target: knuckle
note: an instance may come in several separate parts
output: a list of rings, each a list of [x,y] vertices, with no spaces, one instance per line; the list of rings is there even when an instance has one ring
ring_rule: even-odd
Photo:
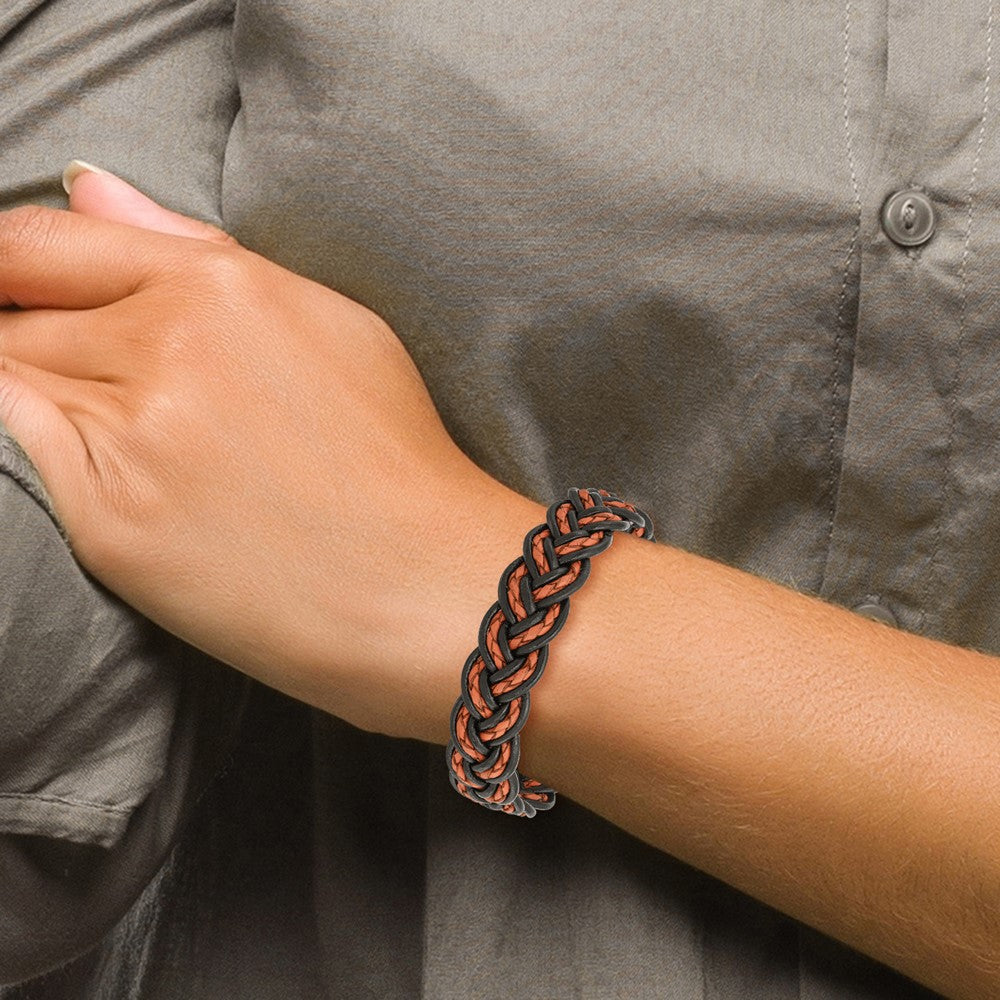
[[[181,362],[188,368],[231,324],[234,304],[254,301],[254,283],[242,258],[246,252],[204,242],[189,252],[185,260],[175,262],[159,286],[163,294],[175,293],[173,308],[158,310],[156,326],[137,327],[125,334],[149,365],[158,370]]]
[[[44,247],[53,238],[59,214],[56,210],[36,205],[25,205],[0,213],[0,261],[8,261],[16,259],[28,252],[34,252]]]
[[[243,290],[248,282],[247,267],[240,254],[234,254],[228,246],[219,245],[208,249],[201,262],[201,274],[207,290],[211,293],[229,293]]]
[[[245,260],[246,251],[236,246],[232,247],[212,241],[192,241],[192,245],[181,255],[174,254],[164,261],[163,272],[158,280],[161,286],[169,286],[182,294],[180,300],[190,306],[199,307],[216,302],[227,294],[244,289],[249,284]]]
[[[20,365],[12,357],[5,355],[0,355],[0,374],[12,376],[17,376],[21,370]]]

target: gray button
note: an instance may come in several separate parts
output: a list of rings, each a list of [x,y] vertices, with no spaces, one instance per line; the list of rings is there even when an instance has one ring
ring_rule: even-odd
[[[921,245],[929,240],[935,231],[936,223],[936,214],[932,203],[926,194],[918,190],[904,190],[891,195],[884,204],[882,211],[882,226],[887,236],[897,244],[908,247]]]
[[[882,622],[891,626],[896,626],[897,622],[895,616],[886,608],[882,605],[871,601],[867,601],[854,608],[855,613],[876,621]]]

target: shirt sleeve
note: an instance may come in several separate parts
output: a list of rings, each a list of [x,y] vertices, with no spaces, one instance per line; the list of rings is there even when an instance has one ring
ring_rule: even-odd
[[[5,583],[0,609],[0,984],[19,981],[61,964],[92,947],[125,912],[162,863],[194,801],[221,765],[228,735],[240,715],[245,679],[166,633],[109,593],[75,562],[39,476],[15,442],[0,433],[0,577]]]
[[[161,642],[155,628],[88,576],[74,560],[35,471],[11,438],[0,438],[0,567],[5,593],[0,609],[0,814],[0,834],[34,835],[111,848],[121,838],[132,814],[160,778],[176,709],[178,669],[160,655]]]

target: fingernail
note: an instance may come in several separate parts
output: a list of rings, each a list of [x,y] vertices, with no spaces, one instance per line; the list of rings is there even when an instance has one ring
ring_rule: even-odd
[[[66,167],[62,176],[62,184],[67,195],[70,194],[73,182],[81,173],[90,172],[101,174],[108,174],[110,172],[81,160],[73,159]]]

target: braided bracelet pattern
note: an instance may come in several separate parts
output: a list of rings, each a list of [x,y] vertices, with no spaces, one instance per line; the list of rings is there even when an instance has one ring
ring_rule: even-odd
[[[467,658],[462,675],[462,693],[451,714],[451,738],[446,751],[450,782],[458,792],[490,809],[530,817],[555,805],[556,792],[517,772],[520,753],[520,733],[529,713],[529,689],[540,679],[547,660],[549,644],[565,624],[571,595],[589,578],[590,559],[610,546],[614,532],[625,532],[654,541],[652,523],[646,514],[604,490],[571,488],[567,500],[555,502],[548,508],[545,522],[528,532],[523,543],[523,556],[512,562],[502,574],[498,589],[499,601],[488,610],[480,624],[478,645]]]

